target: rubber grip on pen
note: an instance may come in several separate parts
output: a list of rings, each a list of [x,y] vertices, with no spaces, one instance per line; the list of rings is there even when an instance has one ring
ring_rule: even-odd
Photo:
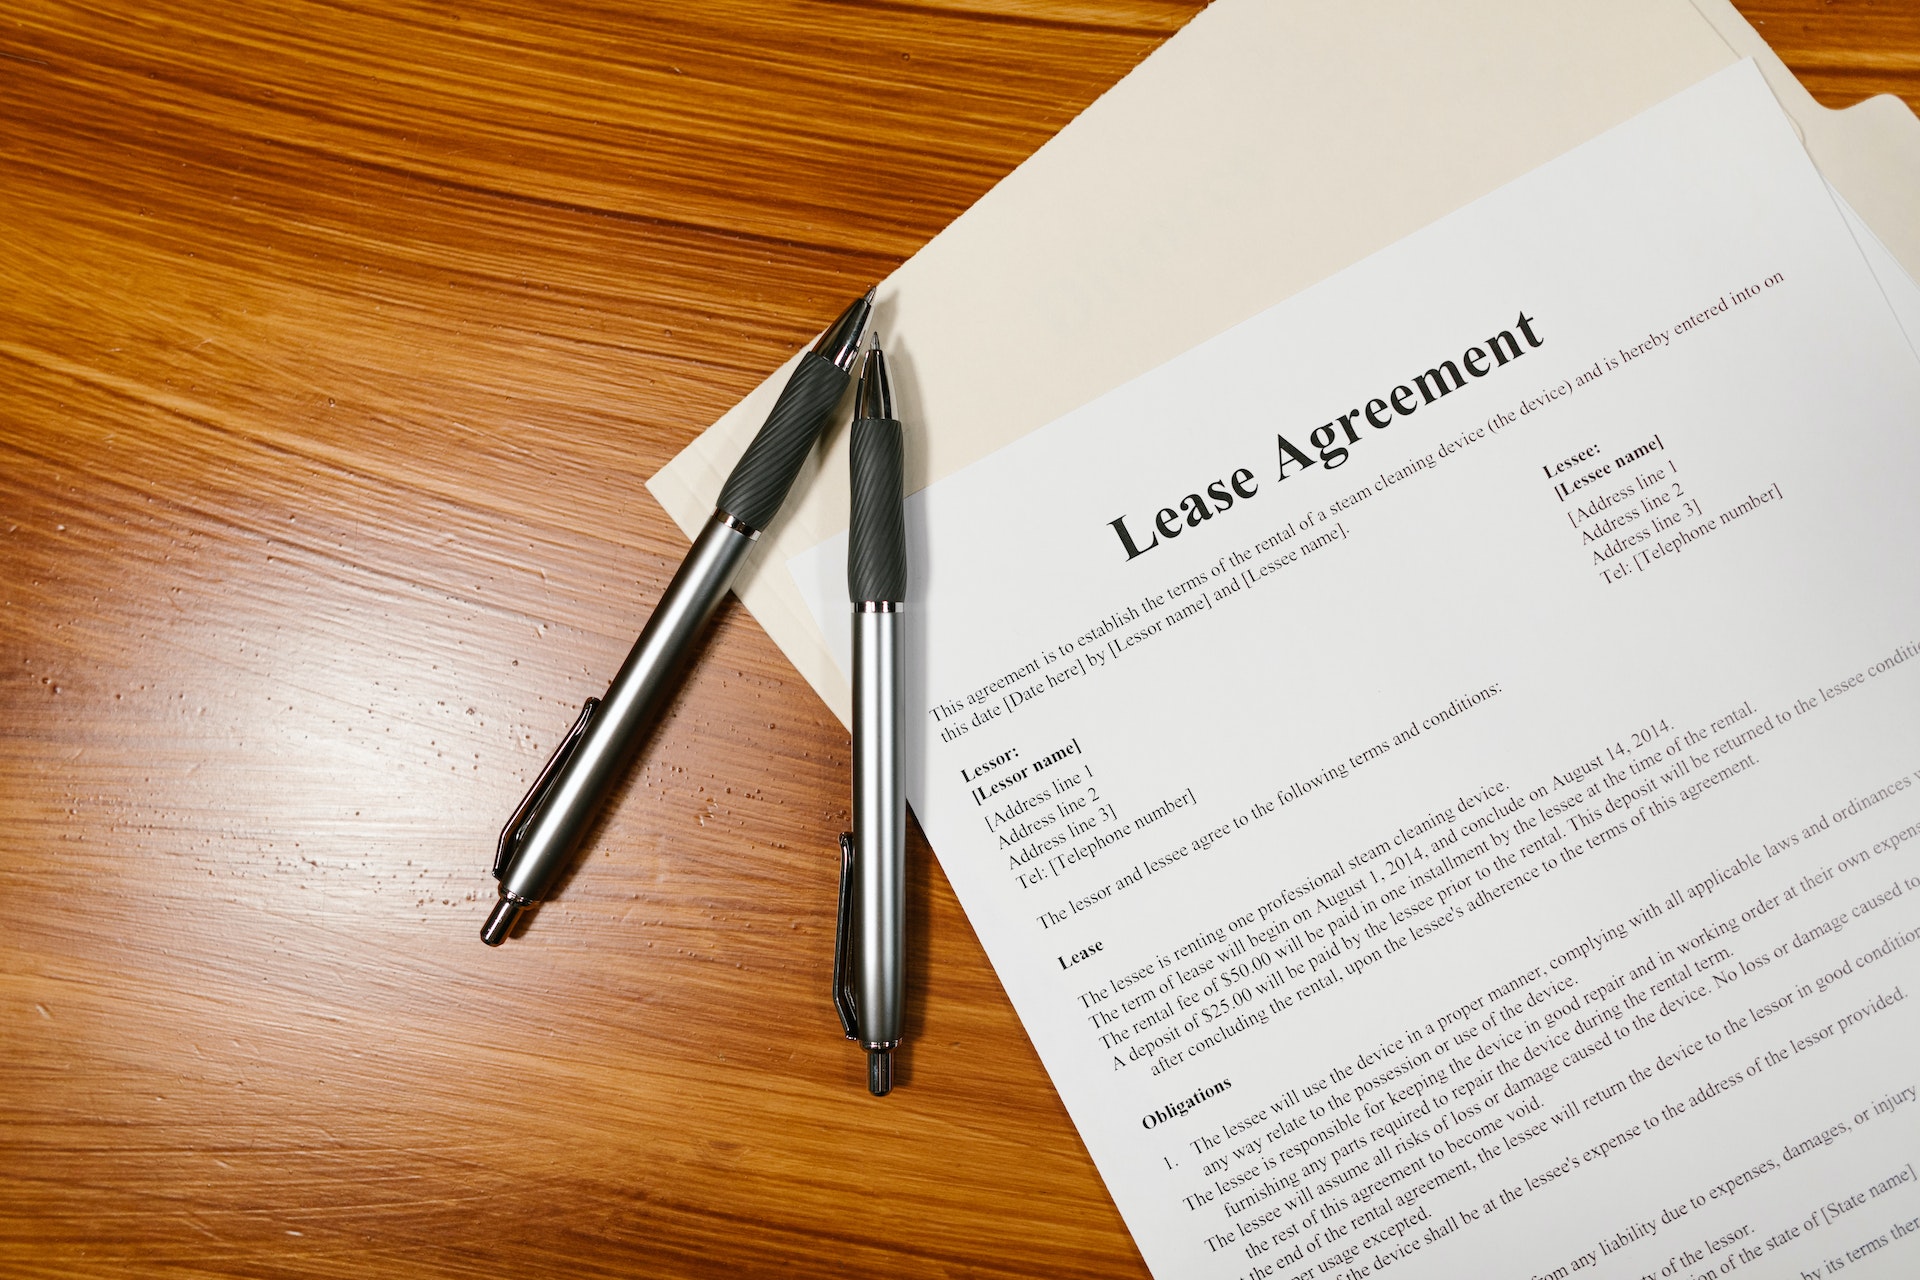
[[[804,354],[766,421],[735,466],[716,502],[719,509],[756,530],[765,530],[779,510],[801,466],[847,387],[849,373],[810,351]]]
[[[899,422],[891,419],[859,419],[852,424],[850,443],[850,487],[851,509],[848,561],[848,588],[851,602],[904,602],[907,576],[902,503],[902,430]]]

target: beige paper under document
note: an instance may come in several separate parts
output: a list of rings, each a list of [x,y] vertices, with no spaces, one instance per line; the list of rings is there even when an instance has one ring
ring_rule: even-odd
[[[1497,0],[1218,0],[955,221],[881,285],[878,324],[889,350],[908,438],[907,489],[914,492],[1538,166],[1745,56],[1754,56],[1827,176],[1912,274],[1920,274],[1920,122],[1895,98],[1878,98],[1840,113],[1819,107],[1726,0],[1560,0],[1548,6]],[[843,722],[850,694],[785,566],[792,556],[847,528],[845,430],[829,435],[735,585],[744,603]],[[788,376],[783,366],[649,481],[649,489],[689,536],[706,520],[721,484]]]

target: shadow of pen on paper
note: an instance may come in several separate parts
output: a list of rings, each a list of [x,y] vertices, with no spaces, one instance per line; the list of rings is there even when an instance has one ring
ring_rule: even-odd
[[[924,832],[909,807],[907,829],[907,840],[905,980],[906,1002],[903,1017],[903,1042],[893,1051],[895,1087],[910,1086],[913,1082],[914,1052],[926,1032],[928,995],[932,984],[931,941],[928,927],[934,895],[933,880],[939,873]]]
[[[874,331],[884,347],[896,418],[903,425],[902,496],[910,496],[929,484],[924,408],[916,374],[914,354],[910,333],[901,331],[894,325],[894,302],[892,293],[883,287],[875,303]]]

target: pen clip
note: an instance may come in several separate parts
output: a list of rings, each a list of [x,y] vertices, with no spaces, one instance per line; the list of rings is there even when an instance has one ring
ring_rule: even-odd
[[[853,833],[845,832],[840,835],[841,867],[833,973],[833,998],[835,1007],[848,1040],[858,1040],[858,1018],[851,978],[853,964],[854,930],[853,926],[855,845]]]
[[[600,706],[600,698],[588,698],[576,722],[560,743],[502,830],[499,838],[493,869],[495,879],[501,878],[510,864],[512,852],[524,836],[526,827],[544,800],[548,791],[577,748],[594,714]]]

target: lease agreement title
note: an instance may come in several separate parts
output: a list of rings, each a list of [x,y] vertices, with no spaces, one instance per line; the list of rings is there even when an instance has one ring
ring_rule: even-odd
[[[1278,467],[1275,482],[1283,481],[1318,465],[1329,471],[1343,465],[1363,437],[1361,422],[1375,430],[1385,430],[1398,419],[1465,387],[1468,377],[1479,380],[1543,344],[1535,329],[1535,320],[1521,312],[1514,323],[1521,337],[1506,329],[1464,351],[1457,362],[1448,358],[1387,393],[1318,426],[1304,437],[1309,450],[1304,450],[1283,434],[1277,436]],[[1138,532],[1147,539],[1142,545],[1124,515],[1109,522],[1129,561],[1231,509],[1236,502],[1254,498],[1260,490],[1254,470],[1241,467],[1159,510],[1149,522],[1142,522]]]

